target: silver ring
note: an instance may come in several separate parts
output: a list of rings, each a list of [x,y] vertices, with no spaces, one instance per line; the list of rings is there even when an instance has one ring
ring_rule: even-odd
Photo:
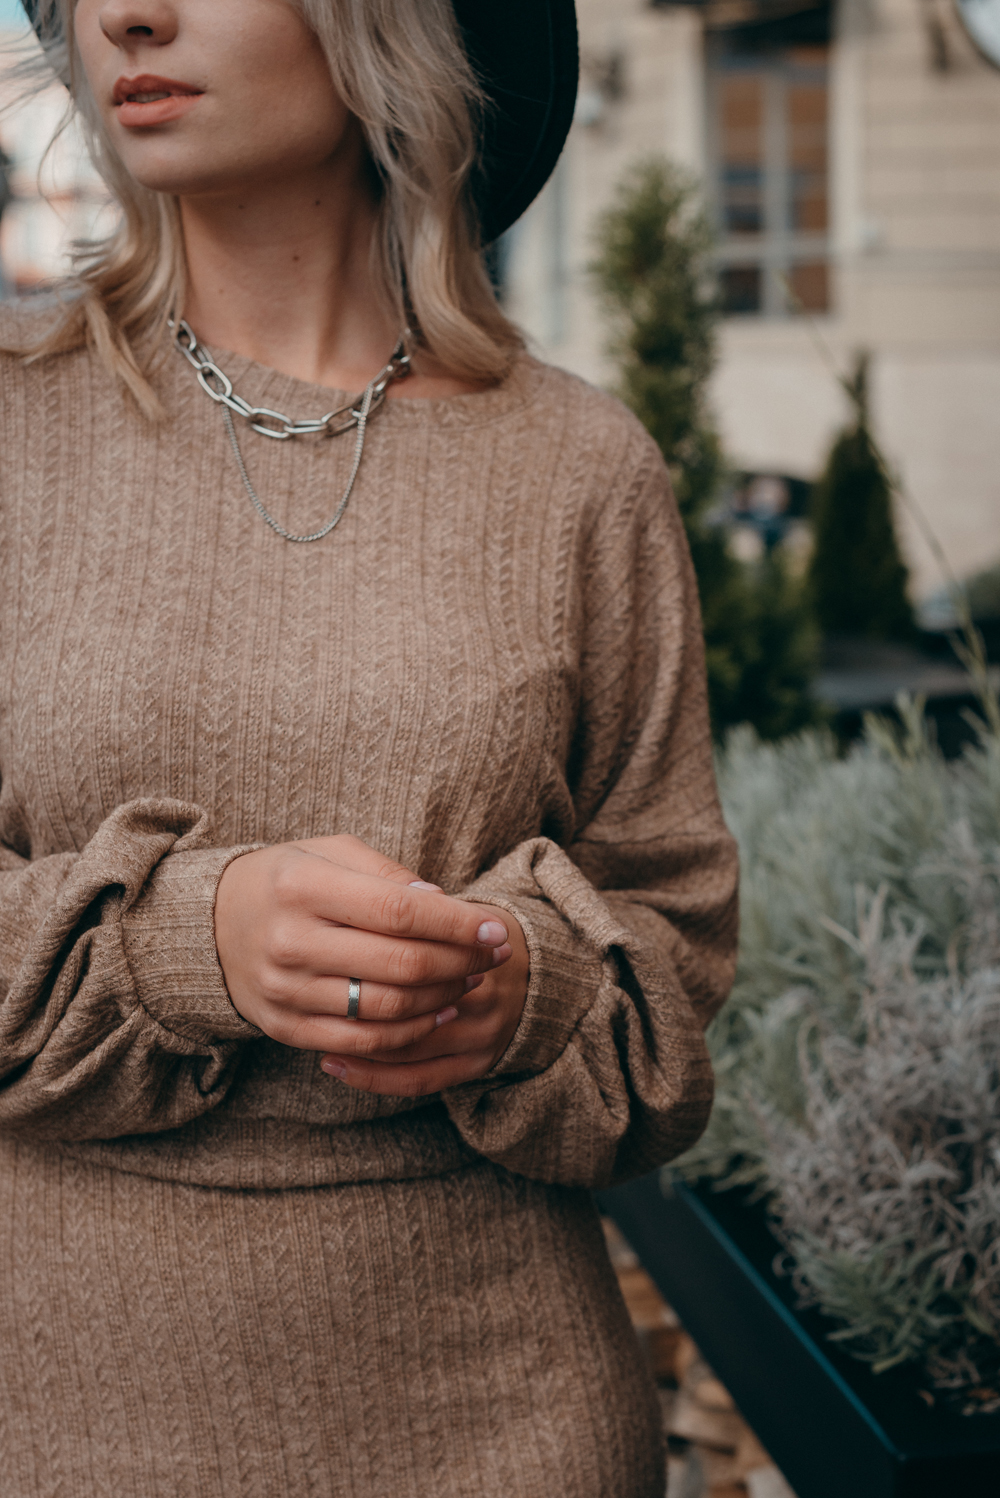
[[[348,978],[348,996],[349,1000],[347,1014],[348,1019],[356,1020],[358,1016],[361,986],[361,980],[356,978]]]

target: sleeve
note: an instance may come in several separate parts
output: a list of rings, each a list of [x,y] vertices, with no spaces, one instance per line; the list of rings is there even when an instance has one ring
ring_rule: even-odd
[[[225,867],[248,848],[209,847],[207,818],[198,807],[167,799],[143,799],[112,812],[82,851],[29,860],[0,843],[0,1128],[38,1138],[106,1138],[175,1128],[217,1106],[232,1083],[241,1043],[260,1034],[235,1011],[225,987],[214,941],[214,895]]]
[[[713,1097],[712,1075],[702,1030],[726,997],[734,975],[737,928],[737,855],[720,812],[715,785],[696,581],[665,467],[658,453],[649,455],[624,504],[607,504],[593,530],[581,574],[579,642],[580,706],[568,775],[577,821],[565,847],[538,836],[514,848],[462,894],[510,910],[524,929],[530,957],[529,989],[523,1016],[507,1052],[487,1077],[444,1094],[450,1117],[465,1141],[488,1159],[535,1180],[596,1188],[639,1175],[685,1151],[705,1128]]]

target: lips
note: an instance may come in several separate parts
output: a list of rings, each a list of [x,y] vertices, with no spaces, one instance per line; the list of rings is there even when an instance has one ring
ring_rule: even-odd
[[[119,122],[129,128],[157,125],[176,118],[185,113],[203,94],[203,90],[184,82],[155,75],[141,75],[131,78],[122,76],[116,81],[113,92],[113,101]]]

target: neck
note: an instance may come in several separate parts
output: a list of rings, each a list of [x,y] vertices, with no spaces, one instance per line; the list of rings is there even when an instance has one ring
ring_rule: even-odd
[[[356,159],[349,170],[316,169],[239,191],[185,198],[180,203],[188,276],[184,315],[202,341],[239,353],[299,379],[346,390],[361,388],[387,359],[401,332],[382,308],[370,267],[370,249],[377,207],[365,180],[363,160]]]
[[[368,178],[366,158],[360,139],[355,153],[339,153],[336,162],[237,190],[180,199],[188,279],[184,315],[200,341],[240,354],[297,379],[351,393],[360,391],[388,360],[402,331],[385,309],[371,269],[371,246],[378,206]],[[452,377],[418,352],[411,377],[389,386],[388,397],[442,397],[473,392],[481,387]]]

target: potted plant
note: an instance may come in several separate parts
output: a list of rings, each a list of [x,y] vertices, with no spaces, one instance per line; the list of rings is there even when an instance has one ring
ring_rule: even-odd
[[[774,745],[762,744],[748,728],[735,731],[719,758],[720,789],[743,859],[741,956],[734,994],[709,1033],[718,1082],[715,1110],[706,1136],[671,1172],[607,1193],[604,1202],[801,1498],[860,1498],[1000,1492],[1000,734],[995,699],[975,741],[956,762],[940,755],[916,706],[901,704],[903,729],[875,720],[845,757],[825,732],[812,730]]]

